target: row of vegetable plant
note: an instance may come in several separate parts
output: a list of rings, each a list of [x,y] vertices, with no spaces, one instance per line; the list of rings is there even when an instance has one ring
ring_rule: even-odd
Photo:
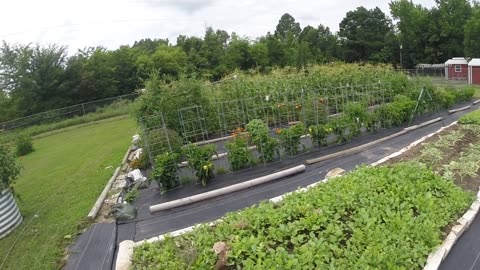
[[[205,186],[214,176],[215,167],[211,156],[215,154],[215,147],[198,147],[184,144],[190,143],[180,136],[188,124],[197,129],[203,129],[198,137],[204,137],[204,132],[226,129],[233,133],[232,138],[225,144],[231,169],[236,170],[252,166],[257,163],[269,163],[283,155],[294,156],[306,149],[302,135],[310,134],[311,146],[318,147],[327,145],[330,138],[336,139],[337,143],[344,143],[358,136],[363,132],[375,132],[379,127],[386,128],[401,125],[411,118],[417,103],[418,94],[423,86],[433,97],[419,103],[418,113],[444,108],[472,97],[473,92],[470,88],[462,89],[435,89],[427,82],[408,79],[403,73],[397,73],[385,66],[333,64],[325,66],[314,66],[304,71],[278,70],[269,75],[240,75],[234,80],[229,80],[212,85],[189,79],[185,79],[164,86],[158,78],[153,78],[147,84],[147,90],[135,104],[137,115],[141,116],[140,121],[144,134],[145,146],[155,167],[164,166],[164,162],[187,161],[190,168],[194,171],[198,182]],[[164,191],[177,186],[179,182],[175,173],[178,169],[175,165],[168,169],[156,169],[152,175],[160,184]],[[234,112],[226,114],[238,123],[235,129],[227,129],[227,122],[222,122],[214,105],[222,101],[234,101],[226,107]],[[179,122],[179,118],[184,119],[183,108],[193,105],[194,119],[187,119],[188,123]],[[348,86],[334,87],[333,83],[344,83]],[[260,104],[250,96],[261,96]],[[200,114],[197,105],[203,106]],[[356,85],[352,83],[367,83],[362,85]],[[195,138],[195,134],[191,135],[187,138]],[[378,81],[389,82],[384,85]]]
[[[428,254],[441,242],[443,229],[454,222],[471,203],[475,195],[463,190],[434,173],[425,166],[416,162],[376,167],[361,167],[345,176],[333,179],[326,184],[320,185],[303,193],[293,193],[277,204],[266,202],[239,212],[227,214],[221,221],[213,226],[200,225],[191,232],[175,237],[168,237],[160,242],[141,245],[134,250],[132,269],[316,269],[422,269]],[[216,254],[211,247],[224,247]]]

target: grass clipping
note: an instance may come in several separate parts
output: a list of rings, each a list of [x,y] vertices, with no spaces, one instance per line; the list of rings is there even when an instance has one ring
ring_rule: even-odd
[[[444,228],[456,220],[473,201],[474,195],[463,190],[418,163],[401,163],[393,166],[361,167],[346,176],[334,179],[309,191],[288,196],[279,204],[265,202],[237,213],[230,213],[219,223],[212,227],[204,225],[196,228],[193,232],[174,238],[168,237],[163,241],[140,246],[135,249],[133,259],[133,269],[329,269],[419,269],[425,264],[427,256],[441,241]],[[219,242],[226,243],[226,250],[222,257],[211,248]]]

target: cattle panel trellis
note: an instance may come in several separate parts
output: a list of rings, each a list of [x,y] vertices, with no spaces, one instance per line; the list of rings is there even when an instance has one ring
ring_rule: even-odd
[[[269,127],[273,134],[274,130],[286,128],[300,122],[307,126],[321,125],[333,120],[342,114],[347,105],[354,102],[363,104],[371,111],[381,104],[392,102],[396,94],[389,85],[378,82],[369,84],[355,85],[347,85],[314,89],[286,90],[272,91],[267,94],[252,96],[241,97],[233,95],[230,99],[224,99],[220,100],[215,98],[205,107],[198,105],[180,108],[174,113],[169,113],[170,117],[177,115],[177,126],[165,126],[173,119],[164,119],[165,115],[161,113],[155,115],[142,118],[140,122],[144,140],[152,162],[156,156],[164,151],[174,151],[173,147],[176,137],[180,136],[184,145],[189,143],[206,141],[210,138],[226,137],[239,128],[245,129],[247,124],[254,119],[260,119]]]
[[[141,136],[142,142],[148,154],[150,163],[154,165],[155,157],[156,156],[163,153],[167,151],[172,151],[173,149],[171,141],[173,138],[171,133],[167,128],[165,124],[163,113],[160,113],[145,117],[141,118],[139,122],[141,130]]]

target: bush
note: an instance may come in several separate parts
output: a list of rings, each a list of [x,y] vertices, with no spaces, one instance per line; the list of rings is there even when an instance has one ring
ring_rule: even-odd
[[[162,193],[177,186],[177,174],[176,174],[178,167],[179,158],[180,158],[179,154],[170,152],[166,152],[155,157],[155,164],[152,173],[153,178],[158,184]]]
[[[8,146],[4,143],[0,143],[0,192],[5,189],[10,188],[14,182],[17,178],[20,172],[20,167],[17,163],[16,158],[12,153]]]
[[[228,247],[226,263],[232,269],[420,269],[424,266],[428,254],[441,244],[442,232],[449,224],[453,224],[474,199],[474,195],[462,190],[453,183],[442,178],[419,163],[407,163],[392,166],[364,167],[301,193],[292,193],[277,204],[265,202],[238,212],[228,214],[213,226],[204,225],[196,227],[193,231],[176,237],[168,237],[163,241],[141,245],[134,250],[132,269],[214,269],[220,261],[211,248],[217,242],[223,241]]]
[[[461,124],[468,125],[466,124],[480,125],[480,110],[475,110],[477,111],[471,112],[460,117],[459,121],[457,121]]]
[[[472,86],[468,86],[466,87],[460,88],[453,90],[453,92],[455,95],[456,101],[457,103],[471,100],[475,93],[475,88],[471,87]]]
[[[390,127],[396,125],[400,125],[405,122],[408,121],[415,109],[416,101],[414,101],[405,96],[397,95],[392,103],[383,104],[376,109],[376,112],[383,127]]]
[[[33,152],[34,150],[31,136],[27,134],[19,134],[15,141],[16,148],[16,152],[17,156],[23,156]]]
[[[449,108],[454,105],[456,101],[456,97],[455,93],[451,90],[447,89],[439,89],[434,92],[434,98],[438,107],[443,108]]]

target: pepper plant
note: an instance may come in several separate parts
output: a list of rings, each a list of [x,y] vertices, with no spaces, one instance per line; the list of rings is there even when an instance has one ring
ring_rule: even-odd
[[[329,125],[311,125],[308,130],[313,144],[317,146],[326,146],[327,144],[327,136],[331,134],[333,130],[332,129]]]
[[[214,145],[209,145],[200,147],[194,144],[189,144],[183,149],[183,153],[185,156],[189,166],[191,168],[194,170],[198,181],[205,187],[209,181],[214,178],[214,165],[212,160],[212,156],[217,154]]]
[[[152,174],[153,179],[157,182],[159,186],[162,193],[166,191],[175,187],[178,183],[177,178],[177,174],[176,174],[178,167],[179,158],[180,158],[179,154],[171,152],[166,152],[155,157],[155,165]]]

